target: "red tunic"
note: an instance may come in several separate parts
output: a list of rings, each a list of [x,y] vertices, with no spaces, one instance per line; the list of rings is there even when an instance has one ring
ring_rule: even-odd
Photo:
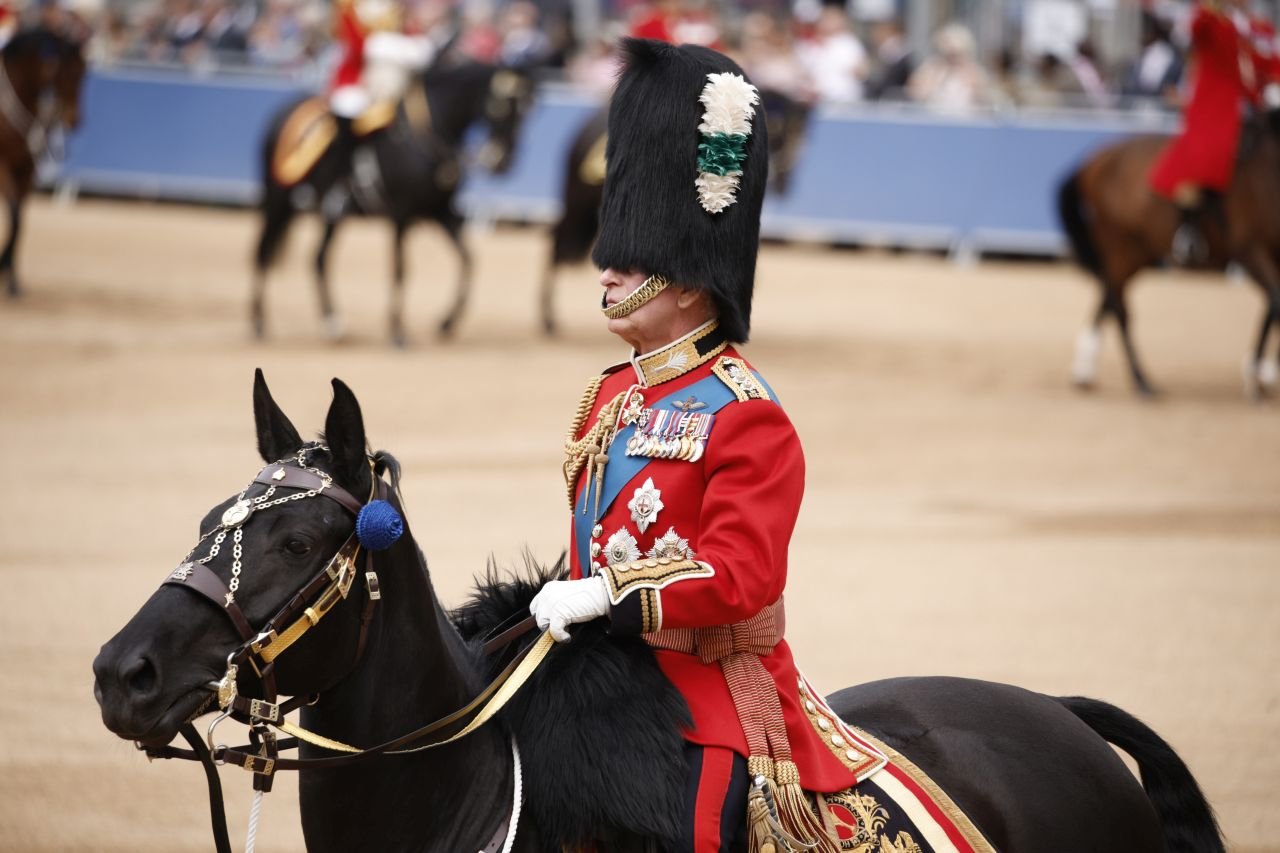
[[[600,506],[595,507],[596,477],[589,467],[576,475],[571,575],[604,574],[611,588],[613,633],[651,633],[660,629],[703,628],[742,622],[780,600],[786,582],[788,549],[804,490],[804,461],[799,439],[783,408],[712,324],[658,351],[607,371],[588,415],[573,436],[581,440],[620,394],[629,395],[614,406],[619,433],[609,446]],[[800,697],[797,668],[786,641],[760,657],[777,689],[793,756],[805,789],[826,792],[848,789],[866,769],[868,757],[851,750],[835,724],[823,729],[813,709],[807,711]],[[661,669],[687,700],[694,724],[684,735],[690,742],[750,754],[721,666],[690,654],[660,648],[655,650]],[[628,439],[650,428],[659,450]],[[660,436],[679,434],[682,427],[689,443],[669,438],[666,451],[661,450]]]
[[[343,54],[331,80],[330,91],[346,86],[359,85],[364,65],[363,50],[366,37],[366,31],[358,16],[354,0],[339,0],[335,8],[334,35],[343,44]]]
[[[1195,82],[1185,111],[1183,131],[1165,148],[1150,174],[1150,185],[1162,195],[1173,197],[1178,187],[1187,184],[1222,192],[1228,188],[1233,174],[1242,120],[1242,100],[1250,95],[1254,87],[1251,54],[1234,23],[1228,16],[1202,8],[1197,9],[1192,25],[1192,47],[1196,60]]]

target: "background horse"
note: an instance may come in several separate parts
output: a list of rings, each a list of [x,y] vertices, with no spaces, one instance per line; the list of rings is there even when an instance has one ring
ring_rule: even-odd
[[[8,207],[10,226],[8,237],[0,254],[0,274],[6,277],[9,297],[18,297],[20,290],[15,264],[15,254],[22,221],[22,205],[33,186],[37,160],[50,127],[57,121],[69,130],[78,126],[80,89],[86,68],[81,41],[72,40],[46,29],[32,29],[16,34],[0,52],[0,191]]]
[[[1102,285],[1101,301],[1091,324],[1078,338],[1073,374],[1076,384],[1091,388],[1095,378],[1101,324],[1110,316],[1117,322],[1135,389],[1144,396],[1155,392],[1143,369],[1132,340],[1126,294],[1129,283],[1140,270],[1163,263],[1181,219],[1174,205],[1156,194],[1148,185],[1148,174],[1168,139],[1146,135],[1121,142],[1098,151],[1061,185],[1058,197],[1059,215],[1077,260]],[[1271,326],[1280,324],[1280,151],[1276,135],[1280,124],[1274,116],[1254,118],[1247,124],[1233,181],[1221,204],[1211,204],[1203,217],[1209,251],[1208,266],[1221,269],[1229,262],[1239,262],[1263,292],[1266,301],[1259,337],[1245,368],[1246,393],[1257,397],[1276,382],[1277,362],[1267,362],[1266,347]]]
[[[464,175],[464,142],[469,128],[483,117],[489,125],[489,136],[479,155],[483,165],[500,174],[510,168],[520,125],[533,97],[533,82],[524,71],[443,57],[414,82],[389,126],[360,139],[343,129],[305,175],[296,182],[282,183],[273,167],[281,131],[301,104],[290,104],[274,118],[263,147],[262,227],[255,254],[250,316],[255,336],[263,338],[266,326],[264,296],[267,271],[277,257],[296,211],[318,207],[324,220],[324,230],[313,264],[321,314],[331,337],[341,336],[329,284],[327,255],[339,222],[349,212],[386,216],[393,226],[390,334],[395,345],[405,344],[403,317],[405,263],[403,247],[405,234],[412,223],[421,218],[439,223],[458,254],[460,269],[453,305],[439,325],[441,334],[450,334],[465,307],[471,285],[472,261],[462,236],[463,219],[455,209],[455,195]]]
[[[554,306],[554,291],[558,267],[582,261],[589,253],[598,231],[598,215],[605,172],[605,155],[608,107],[593,114],[574,137],[568,149],[561,195],[563,212],[552,230],[552,244],[540,286],[540,304],[544,334],[555,335],[557,327]],[[776,194],[786,194],[808,123],[811,107],[776,90],[762,90],[760,94],[768,132],[770,167],[769,186]]]
[[[512,808],[515,739],[524,755],[526,804],[514,850],[549,850],[594,837],[607,850],[639,850],[670,836],[677,821],[668,807],[684,795],[678,726],[684,714],[642,639],[611,640],[599,622],[576,628],[574,643],[556,647],[501,719],[450,746],[303,774],[300,789],[302,822],[311,850],[390,849],[482,850]],[[1154,732],[1128,714],[1096,700],[1053,698],[998,684],[951,678],[908,678],[877,682],[844,690],[831,699],[841,717],[874,733],[930,775],[1003,853],[1218,853],[1224,849],[1208,804],[1184,764]],[[481,599],[451,618],[435,596],[424,559],[406,525],[404,536],[371,560],[381,594],[360,655],[358,641],[371,586],[354,590],[271,666],[281,693],[320,696],[301,710],[303,726],[344,742],[363,746],[388,741],[466,704],[502,661],[486,660],[480,651],[486,629],[522,612],[543,578],[488,587]],[[118,736],[153,746],[165,744],[212,701],[207,684],[220,676],[240,638],[221,606],[183,584],[165,583],[94,660],[95,690],[105,725]],[[250,515],[235,535],[241,548],[236,598],[254,631],[324,568],[352,534],[353,520],[325,499],[293,490],[260,524]],[[368,495],[383,468],[398,482],[398,466],[383,452],[369,458],[362,415],[352,392],[336,379],[322,443],[306,443],[274,402],[259,371],[254,388],[254,408],[265,481],[215,507],[200,524],[204,542],[222,528],[224,512],[241,500],[261,502],[277,463],[323,473],[352,495]],[[207,564],[225,586],[233,576],[230,553]],[[1107,743],[1126,749],[1141,768],[1142,787]],[[262,685],[243,667],[239,690],[253,697]]]

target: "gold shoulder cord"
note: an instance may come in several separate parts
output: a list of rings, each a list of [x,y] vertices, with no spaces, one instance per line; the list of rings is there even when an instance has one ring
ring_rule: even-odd
[[[594,406],[605,377],[601,375],[590,380],[583,394],[565,441],[565,461],[563,465],[569,508],[573,511],[575,487],[579,475],[589,461],[602,469],[607,456],[604,452],[608,445],[609,433],[613,428],[626,391],[621,392],[602,409],[596,422],[580,440],[576,437],[585,424]]]

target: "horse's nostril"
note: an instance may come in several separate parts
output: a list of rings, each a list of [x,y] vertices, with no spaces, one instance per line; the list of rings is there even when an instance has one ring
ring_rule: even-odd
[[[146,656],[138,656],[122,673],[122,680],[128,690],[136,694],[147,694],[155,688],[158,680],[158,673],[151,661]]]

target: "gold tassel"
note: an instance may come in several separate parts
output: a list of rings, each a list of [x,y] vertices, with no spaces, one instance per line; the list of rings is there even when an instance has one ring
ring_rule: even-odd
[[[747,807],[748,853],[779,853],[770,808],[766,794],[767,789],[771,795],[773,784],[774,763],[768,756],[755,755],[748,758],[748,770],[750,781]]]
[[[800,784],[800,779],[797,766],[792,761],[780,760],[775,763],[775,801],[782,830],[801,844],[805,850],[815,853],[840,853],[839,843],[828,831],[825,825],[813,811]]]

